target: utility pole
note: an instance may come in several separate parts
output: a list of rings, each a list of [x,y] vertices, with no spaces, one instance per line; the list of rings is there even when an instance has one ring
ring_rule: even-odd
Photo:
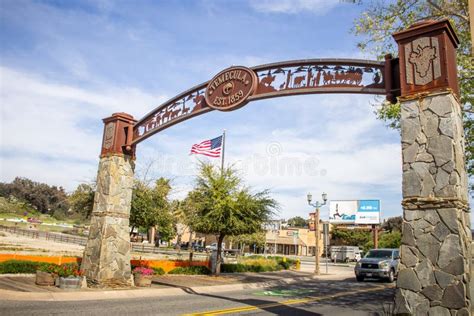
[[[315,262],[315,273],[316,275],[320,275],[320,260],[319,251],[320,237],[319,224],[320,216],[320,212],[319,207],[317,207],[315,213]]]
[[[326,274],[328,274],[328,254],[329,236],[329,223],[323,223],[323,242],[325,254],[326,262]]]
[[[373,224],[372,227],[373,241],[374,245],[374,249],[378,249],[378,229],[377,225]]]

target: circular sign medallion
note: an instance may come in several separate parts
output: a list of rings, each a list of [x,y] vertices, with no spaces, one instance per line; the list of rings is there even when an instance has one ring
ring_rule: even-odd
[[[258,80],[256,74],[251,69],[244,67],[238,66],[236,67],[232,67],[222,71],[211,80],[210,80],[205,93],[205,98],[208,105],[212,108],[223,111],[229,111],[241,107],[247,103],[247,99],[256,89]]]

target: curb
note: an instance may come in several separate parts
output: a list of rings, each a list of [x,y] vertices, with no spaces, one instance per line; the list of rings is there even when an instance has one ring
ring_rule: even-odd
[[[154,289],[115,290],[109,291],[91,291],[49,292],[20,292],[8,290],[0,290],[0,296],[2,300],[11,301],[80,301],[99,300],[126,299],[156,297],[179,295],[199,294],[223,292],[239,290],[263,288],[280,285],[290,284],[303,281],[315,280],[319,278],[312,276],[306,277],[286,278],[278,280],[263,282],[230,284],[210,286],[184,287],[183,288],[173,287]]]
[[[35,277],[36,275],[37,274],[23,273],[10,273],[6,274],[0,274],[0,278],[7,277]]]

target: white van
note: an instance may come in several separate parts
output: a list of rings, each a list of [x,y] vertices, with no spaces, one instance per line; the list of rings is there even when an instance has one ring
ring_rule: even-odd
[[[331,260],[335,262],[340,261],[338,262],[342,262],[359,261],[361,258],[362,252],[360,248],[356,246],[332,246],[330,249],[331,256]]]

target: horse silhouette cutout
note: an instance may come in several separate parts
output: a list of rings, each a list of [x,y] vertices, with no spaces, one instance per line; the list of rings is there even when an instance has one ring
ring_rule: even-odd
[[[162,114],[162,122],[164,125],[165,121],[165,117],[167,122],[170,120],[170,117],[172,113],[172,111],[170,111],[168,107],[164,110],[166,111]]]
[[[185,115],[189,112],[190,108],[186,107],[184,101],[183,104],[182,113],[180,114]]]
[[[181,111],[181,109],[178,109],[171,111],[170,121],[171,120],[177,117]]]
[[[259,81],[258,86],[258,93],[262,93],[273,92],[277,90],[272,86],[272,84],[277,76],[273,75],[273,77],[269,71],[266,76],[262,77]]]
[[[204,107],[205,97],[199,93],[199,90],[195,98],[193,98],[194,103],[195,101],[195,106],[193,108],[192,112],[198,111]]]
[[[299,88],[304,84],[302,84],[305,79],[306,75],[301,75],[303,76],[298,76],[294,78],[293,84],[293,88]]]

